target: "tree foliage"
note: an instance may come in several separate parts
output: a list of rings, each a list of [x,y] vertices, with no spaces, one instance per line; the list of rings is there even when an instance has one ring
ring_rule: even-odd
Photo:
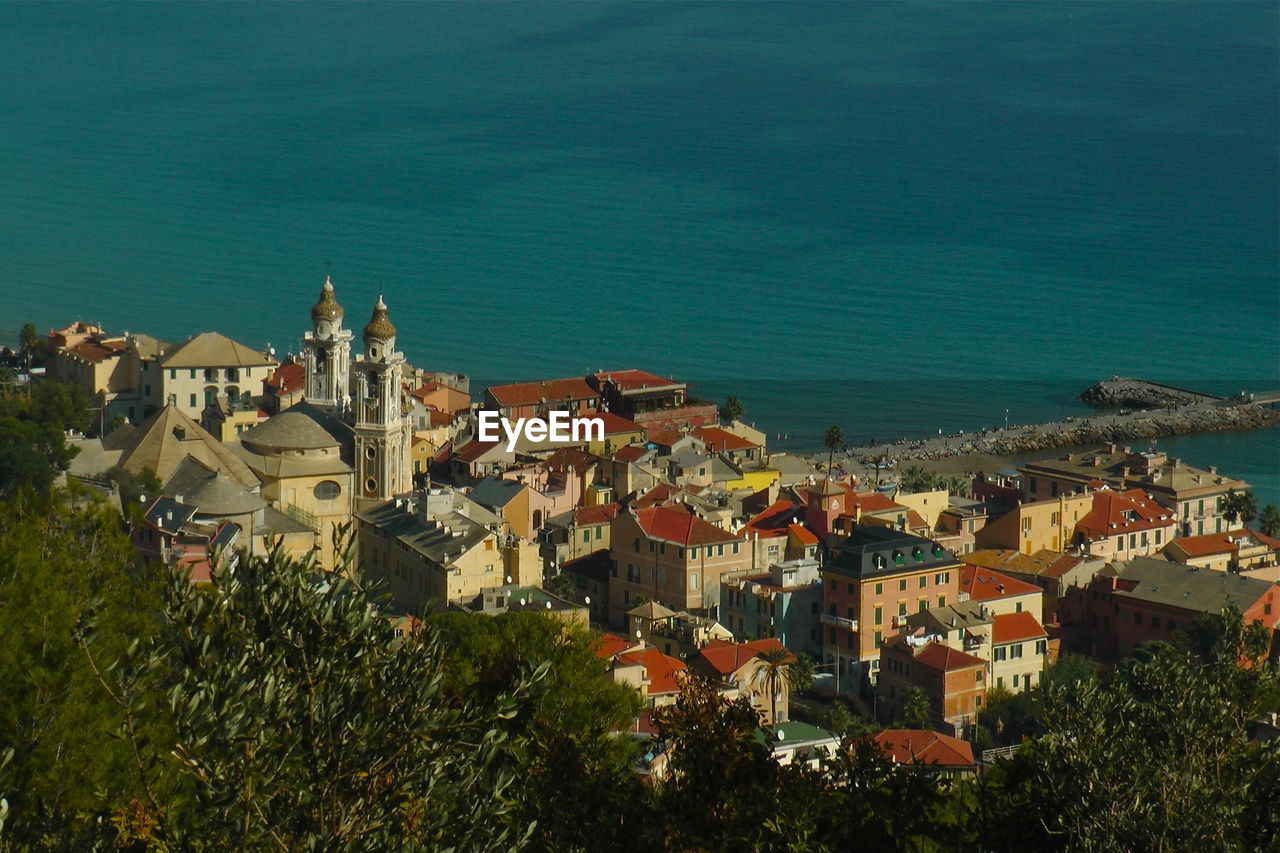
[[[1246,525],[1258,517],[1258,505],[1257,498],[1251,490],[1237,492],[1231,487],[1223,498],[1222,509],[1224,517],[1229,521],[1234,522],[1238,520]]]
[[[984,792],[987,842],[994,849],[1120,850],[1273,849],[1280,840],[1274,824],[1249,813],[1260,804],[1261,791],[1273,791],[1279,753],[1275,744],[1251,744],[1247,731],[1263,697],[1275,690],[1275,664],[1263,663],[1267,632],[1244,628],[1238,613],[1227,612],[1210,647],[1201,654],[1170,644],[1151,644],[1120,665],[1110,681],[1054,685],[1044,695],[1045,735],[1030,741],[1011,760],[989,776]]]
[[[729,395],[720,410],[720,417],[723,422],[728,423],[732,423],[742,418],[745,413],[745,409],[738,397],[735,395]]]
[[[79,847],[94,825],[93,816],[111,803],[125,802],[140,791],[128,748],[113,736],[123,722],[119,708],[100,688],[97,676],[78,648],[75,626],[91,620],[97,625],[93,648],[102,660],[120,658],[131,641],[146,641],[156,627],[153,615],[160,607],[160,585],[132,566],[130,544],[119,529],[119,516],[105,504],[90,502],[73,509],[61,494],[41,495],[26,491],[0,506],[0,689],[0,757],[12,750],[12,757],[0,774],[0,795],[8,799],[11,831],[19,846]]]

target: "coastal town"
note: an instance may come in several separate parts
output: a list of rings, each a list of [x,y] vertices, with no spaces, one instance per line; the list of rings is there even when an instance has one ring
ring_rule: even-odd
[[[43,336],[44,369],[33,381],[73,384],[92,402],[93,427],[67,440],[76,451],[64,476],[120,507],[135,500],[129,534],[139,564],[184,573],[194,585],[273,550],[381,593],[380,614],[408,632],[428,613],[447,611],[489,615],[528,610],[596,634],[596,651],[614,681],[633,689],[641,702],[628,730],[640,741],[654,738],[653,713],[676,702],[688,677],[705,676],[725,699],[748,699],[779,762],[816,762],[838,749],[843,735],[826,727],[836,705],[864,721],[887,756],[953,774],[974,774],[1010,746],[982,725],[990,704],[1038,687],[1062,656],[1080,656],[1103,673],[1150,642],[1168,641],[1203,615],[1234,609],[1275,636],[1280,618],[1280,513],[1253,500],[1248,481],[1117,441],[1088,443],[1159,421],[1155,407],[1099,414],[1097,421],[850,449],[832,432],[825,455],[770,452],[767,433],[744,421],[740,405],[696,400],[685,383],[632,367],[489,387],[476,399],[465,376],[410,365],[398,348],[394,312],[379,296],[357,338],[334,284],[326,279],[313,306],[297,310],[301,353],[282,360],[212,331],[176,343],[78,321]],[[1018,435],[1058,448],[1016,468],[941,477],[912,464],[913,460],[1011,450]],[[1168,413],[1190,405],[1220,428],[1266,425],[1278,419],[1265,400],[1160,400]],[[487,435],[483,420],[559,416],[593,420],[599,429],[555,435]],[[667,752],[654,740],[636,771],[657,783],[667,778]],[[155,484],[144,493],[124,495],[107,472],[124,471]]]

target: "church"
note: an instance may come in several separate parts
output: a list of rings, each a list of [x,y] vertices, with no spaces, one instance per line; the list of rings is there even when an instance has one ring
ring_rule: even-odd
[[[343,327],[344,313],[328,277],[311,312],[311,329],[303,335],[304,400],[239,435],[238,454],[259,479],[263,497],[316,531],[320,565],[331,569],[336,563],[333,530],[351,520],[352,513],[412,489],[411,466],[412,423],[404,385],[407,360],[396,348],[396,329],[380,296],[362,333],[363,351],[352,354],[353,332]]]

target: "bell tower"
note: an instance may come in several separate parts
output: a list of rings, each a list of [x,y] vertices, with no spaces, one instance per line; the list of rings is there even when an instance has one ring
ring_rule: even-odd
[[[304,397],[309,402],[339,417],[345,413],[350,401],[350,352],[353,333],[341,327],[345,312],[336,300],[331,280],[327,275],[318,300],[311,310],[312,331],[305,333],[302,341],[305,365]]]
[[[363,330],[364,350],[351,365],[351,385],[354,390],[352,420],[355,436],[356,493],[361,500],[385,500],[412,487],[410,472],[412,428],[404,398],[403,385],[404,355],[395,349],[396,330],[388,318],[387,307],[380,296],[370,320]]]

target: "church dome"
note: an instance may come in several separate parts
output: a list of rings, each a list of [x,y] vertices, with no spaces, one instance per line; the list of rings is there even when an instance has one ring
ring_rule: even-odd
[[[365,327],[363,333],[365,340],[375,339],[384,341],[393,339],[396,334],[396,327],[389,321],[387,307],[380,295],[370,321]]]
[[[333,286],[327,275],[326,280],[322,288],[319,300],[311,309],[311,316],[314,324],[324,320],[340,320],[345,313],[335,297]]]

